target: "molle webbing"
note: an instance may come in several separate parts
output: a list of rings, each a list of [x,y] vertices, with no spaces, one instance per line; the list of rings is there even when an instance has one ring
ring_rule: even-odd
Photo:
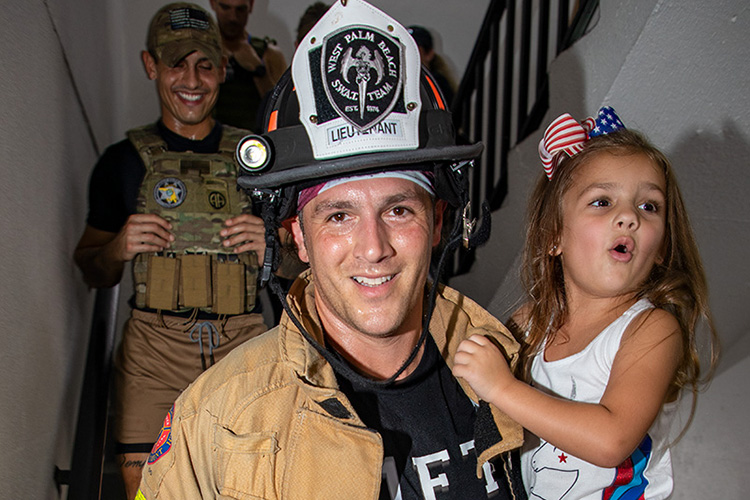
[[[245,194],[236,188],[236,167],[234,153],[237,141],[245,135],[246,131],[224,126],[218,153],[208,154],[169,151],[155,124],[128,131],[128,136],[145,164],[146,172],[139,193],[136,209],[138,213],[153,213],[171,222],[175,240],[165,252],[157,254],[139,254],[134,261],[133,269],[136,294],[136,307],[176,311],[197,308],[216,314],[240,314],[254,309],[257,287],[257,258],[254,252],[231,254],[223,245],[219,234],[227,218],[251,211],[251,204]]]

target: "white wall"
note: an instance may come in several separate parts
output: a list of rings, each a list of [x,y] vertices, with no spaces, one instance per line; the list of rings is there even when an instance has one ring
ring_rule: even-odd
[[[592,31],[552,64],[551,107],[544,124],[565,111],[580,119],[593,114],[603,104],[613,105],[627,126],[644,131],[672,160],[691,217],[709,281],[711,305],[725,351],[715,381],[699,399],[696,417],[686,436],[674,447],[675,499],[745,498],[743,471],[750,465],[746,451],[750,443],[745,427],[750,407],[746,383],[750,375],[750,269],[746,255],[750,242],[750,206],[748,170],[750,163],[750,96],[748,92],[750,49],[750,4],[744,0],[621,0],[603,0],[599,19]],[[519,300],[518,267],[522,242],[522,221],[526,199],[540,168],[536,150],[541,130],[512,152],[510,162],[510,193],[502,209],[493,216],[493,240],[478,253],[478,262],[470,275],[451,282],[489,307],[492,313],[504,318]],[[499,289],[494,281],[498,275],[505,278]]]

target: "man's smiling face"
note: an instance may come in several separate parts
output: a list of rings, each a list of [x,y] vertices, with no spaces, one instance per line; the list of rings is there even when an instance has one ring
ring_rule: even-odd
[[[424,189],[411,181],[397,178],[374,178],[340,184],[319,194],[304,207],[301,215],[304,233],[298,221],[293,224],[293,231],[301,259],[310,263],[315,285],[316,307],[325,331],[381,338],[421,330],[423,295],[428,272],[432,248],[439,243],[442,220],[442,203],[436,205]]]
[[[188,55],[177,63],[174,67],[168,67],[162,60],[156,61],[148,53],[144,55],[147,73],[150,78],[156,81],[162,112],[162,119],[167,127],[177,132],[182,128],[197,125],[211,120],[211,112],[218,97],[219,85],[223,82],[225,74],[224,66],[218,67],[201,51],[195,51]]]

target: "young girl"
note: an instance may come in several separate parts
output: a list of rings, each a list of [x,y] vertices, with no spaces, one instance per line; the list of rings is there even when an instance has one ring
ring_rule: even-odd
[[[602,108],[598,117],[579,124],[568,115],[561,116],[547,130],[539,148],[547,175],[540,178],[531,201],[522,275],[530,300],[512,316],[524,336],[519,376],[531,385],[515,379],[499,350],[483,336],[474,336],[462,343],[455,358],[454,375],[464,378],[481,398],[493,404],[533,433],[522,454],[522,472],[529,497],[549,499],[662,499],[672,491],[672,473],[668,445],[669,419],[681,388],[689,387],[694,395],[702,382],[696,335],[697,324],[703,317],[711,334],[711,373],[719,346],[708,306],[707,289],[701,261],[674,174],[667,158],[638,133],[625,129],[611,108]]]

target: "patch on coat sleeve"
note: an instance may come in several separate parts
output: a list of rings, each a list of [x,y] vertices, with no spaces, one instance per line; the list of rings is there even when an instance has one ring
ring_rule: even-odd
[[[172,407],[166,415],[158,438],[152,449],[152,450],[148,458],[148,464],[154,464],[162,457],[168,453],[171,448],[171,430],[174,407],[173,405]]]
[[[503,438],[492,415],[492,411],[488,403],[484,401],[480,401],[479,405],[476,412],[476,417],[474,425],[474,431],[476,452],[478,457],[485,451],[495,444],[501,442]]]

